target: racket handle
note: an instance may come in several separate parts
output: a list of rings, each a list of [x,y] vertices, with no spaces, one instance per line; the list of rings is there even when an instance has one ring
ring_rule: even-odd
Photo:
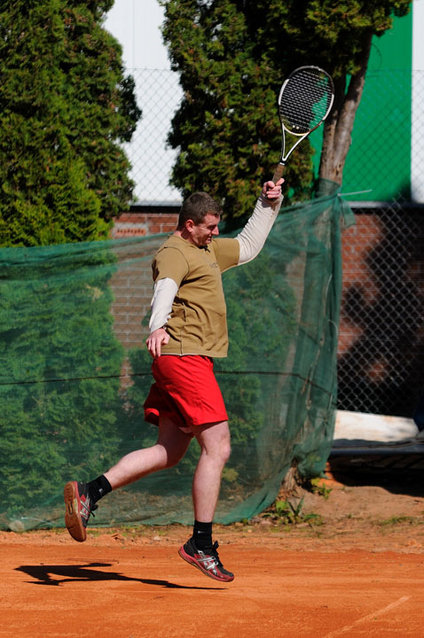
[[[278,180],[282,178],[284,172],[285,166],[284,164],[278,164],[274,172],[274,174],[272,178],[272,181],[276,184]]]

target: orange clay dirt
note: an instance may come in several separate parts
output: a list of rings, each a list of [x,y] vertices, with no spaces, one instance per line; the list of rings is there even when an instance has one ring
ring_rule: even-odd
[[[190,534],[190,529],[182,526],[100,529],[90,528],[86,543],[75,543],[64,529],[21,533],[1,532],[0,637],[50,638],[87,637],[93,638],[252,637],[326,638],[347,637],[424,637],[424,491],[421,474],[412,476],[359,482],[348,477],[328,478],[315,487],[315,493],[298,488],[290,497],[292,507],[287,515],[274,509],[250,522],[215,527],[215,536],[220,542],[220,556],[224,565],[235,573],[234,583],[222,584],[208,578],[179,558],[177,550]],[[288,516],[298,522],[286,523]]]

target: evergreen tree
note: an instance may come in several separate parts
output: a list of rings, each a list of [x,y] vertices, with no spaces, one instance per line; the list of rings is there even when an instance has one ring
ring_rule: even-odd
[[[2,73],[0,98],[0,245],[41,245],[99,239],[107,236],[111,219],[127,208],[134,187],[128,176],[130,165],[119,143],[130,140],[140,114],[135,102],[133,78],[123,75],[120,44],[102,27],[103,17],[113,4],[113,0],[4,0],[0,10],[0,66]]]
[[[123,356],[123,350],[112,329],[110,278],[116,269],[116,261],[106,242],[87,243],[25,248],[9,248],[0,250],[0,267],[2,274],[0,281],[0,403],[2,415],[0,426],[0,490],[3,496],[0,511],[0,528],[5,511],[10,515],[25,512],[27,516],[34,516],[33,508],[38,507],[46,514],[49,500],[61,501],[63,484],[74,477],[85,480],[102,471],[116,459],[120,435],[117,425],[120,413],[119,378]]]
[[[194,190],[206,190],[223,202],[227,229],[240,223],[242,218],[250,214],[261,182],[272,176],[273,165],[279,160],[281,140],[276,104],[277,87],[281,82],[281,72],[270,64],[266,50],[258,51],[255,25],[250,19],[254,8],[242,8],[242,3],[231,0],[210,2],[190,0],[169,0],[164,2],[166,17],[163,30],[165,41],[168,45],[173,69],[179,72],[184,95],[179,109],[175,114],[169,139],[170,146],[180,150],[172,175],[172,183],[181,189],[184,197]],[[309,148],[306,144],[294,158],[289,168],[289,183],[299,193],[309,186],[312,176]]]
[[[178,71],[184,94],[180,107],[173,119],[169,142],[179,153],[172,175],[172,183],[182,190],[183,197],[193,190],[204,189],[222,200],[226,218],[236,225],[250,212],[261,182],[271,177],[279,157],[281,136],[276,107],[276,98],[283,79],[296,67],[310,64],[324,67],[335,78],[337,95],[333,113],[325,128],[320,177],[341,183],[343,167],[349,146],[355,113],[361,98],[372,37],[381,35],[392,26],[392,12],[401,17],[408,12],[411,0],[346,0],[342,2],[331,0],[260,0],[249,2],[242,0],[159,0],[165,8],[164,39],[168,46],[173,70]],[[311,159],[312,147],[305,141],[291,157],[285,172],[290,189],[286,204],[294,192],[297,200],[310,195],[308,188],[313,184]]]

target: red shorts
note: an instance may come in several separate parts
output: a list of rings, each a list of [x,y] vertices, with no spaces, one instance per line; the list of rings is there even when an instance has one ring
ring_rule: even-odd
[[[183,430],[191,431],[191,427],[211,423],[216,423],[228,420],[227,414],[222,395],[213,372],[213,361],[208,357],[197,355],[176,356],[172,355],[163,355],[153,360],[152,371],[155,381],[144,404],[144,415],[146,421],[158,425],[160,417],[167,417]]]

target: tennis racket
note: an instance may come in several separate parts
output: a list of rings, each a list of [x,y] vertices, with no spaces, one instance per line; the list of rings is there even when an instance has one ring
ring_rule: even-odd
[[[334,87],[332,79],[325,71],[316,66],[303,66],[294,70],[285,81],[282,86],[278,98],[278,109],[282,130],[282,141],[281,158],[275,170],[272,180],[275,184],[282,177],[287,160],[297,146],[326,119],[331,110],[334,99]],[[290,147],[286,151],[287,137],[292,141]]]

